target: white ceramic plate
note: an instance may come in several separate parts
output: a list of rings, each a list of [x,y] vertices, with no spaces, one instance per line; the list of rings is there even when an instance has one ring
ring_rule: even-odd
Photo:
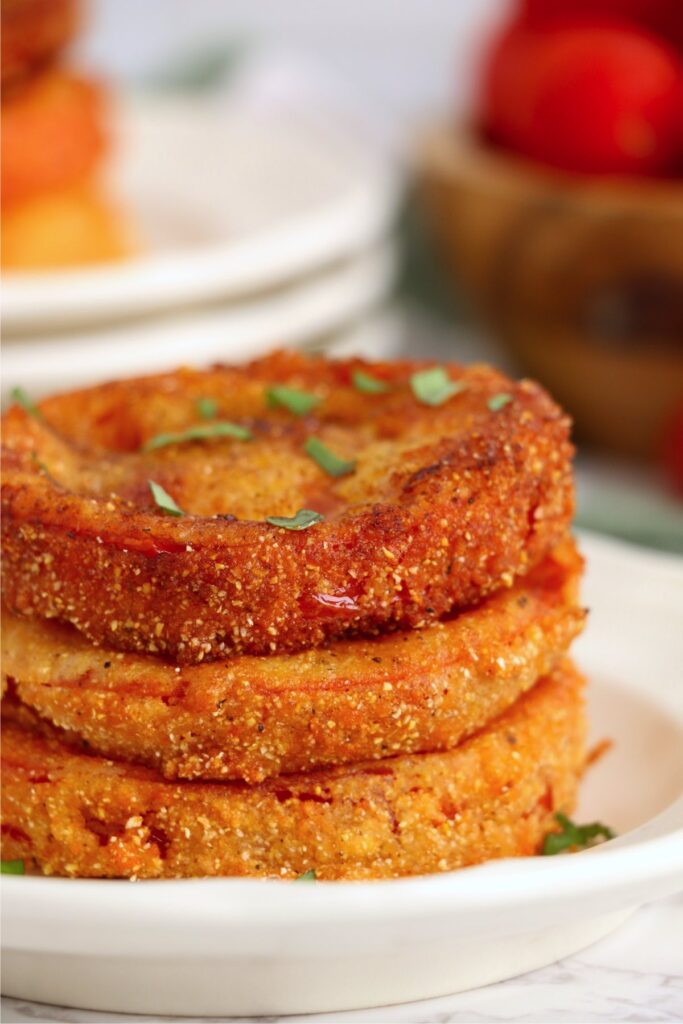
[[[239,362],[282,346],[304,346],[316,343],[360,321],[385,301],[393,283],[396,261],[392,245],[385,243],[313,277],[252,300],[102,328],[35,338],[13,338],[3,344],[2,395],[4,400],[17,385],[34,397],[118,378],[164,370],[173,365]]]
[[[500,861],[454,873],[393,882],[292,884],[243,880],[220,880],[137,883],[4,877],[3,992],[19,998],[118,1012],[218,1016],[329,1011],[427,998],[486,984],[542,966],[591,943],[618,925],[637,905],[683,888],[683,710],[681,670],[683,663],[683,563],[586,535],[582,545],[590,563],[584,592],[591,611],[589,631],[577,647],[577,658],[592,678],[590,709],[595,738],[611,737],[616,747],[595,766],[585,784],[578,819],[600,818],[621,832],[617,840],[579,855]]]
[[[279,286],[313,270],[362,251],[385,235],[396,211],[398,184],[395,169],[377,149],[341,124],[318,115],[220,107],[206,100],[142,97],[120,103],[114,122],[115,149],[110,166],[111,189],[131,216],[145,247],[135,259],[107,266],[41,274],[6,274],[3,291],[3,323],[5,334],[52,330],[87,323],[98,323],[216,299],[233,299]]]

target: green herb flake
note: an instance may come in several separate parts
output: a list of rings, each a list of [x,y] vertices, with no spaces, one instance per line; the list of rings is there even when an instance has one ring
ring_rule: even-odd
[[[42,419],[42,413],[31,399],[23,388],[16,387],[11,390],[10,395],[11,399],[24,409],[26,413],[35,418]]]
[[[356,467],[356,462],[343,460],[327,448],[318,438],[309,437],[304,446],[305,451],[320,467],[320,468],[333,477],[340,477],[352,473]]]
[[[201,419],[208,420],[214,419],[218,412],[218,403],[213,399],[209,397],[200,397],[196,402],[196,406],[195,406],[197,414]]]
[[[489,398],[487,405],[490,411],[494,412],[498,412],[513,400],[512,395],[505,393],[498,393]]]
[[[19,859],[7,861],[3,860],[0,862],[1,868],[0,873],[10,875],[24,875],[25,873],[24,861]]]
[[[316,869],[310,869],[296,878],[294,881],[297,882],[309,882],[318,880],[317,879]]]
[[[441,366],[414,373],[410,379],[411,388],[418,401],[429,406],[438,406],[446,402],[447,400],[465,390],[466,386],[463,382],[452,381],[445,370]]]
[[[33,462],[40,471],[47,476],[51,476],[48,469],[44,462],[41,461],[38,456],[36,451],[31,451],[31,458]]]
[[[142,450],[147,451],[155,450],[166,446],[227,437],[243,441],[251,440],[253,435],[246,427],[226,421],[219,421],[214,423],[193,426],[184,431],[175,433],[163,433],[155,436],[145,443]]]
[[[185,513],[180,509],[173,499],[162,486],[152,480],[148,480],[148,484],[154,500],[157,506],[163,511],[172,516],[179,517],[184,516]]]
[[[267,389],[266,394],[268,404],[274,407],[284,407],[297,416],[304,416],[317,406],[321,401],[320,397],[308,392],[299,390],[282,385],[276,385]]]
[[[368,394],[379,394],[389,392],[389,385],[362,371],[357,370],[352,373],[352,382],[354,387],[360,392]]]
[[[559,854],[567,850],[580,850],[589,848],[601,841],[613,839],[616,835],[610,828],[598,822],[582,826],[578,826],[562,813],[557,812],[554,816],[562,831],[547,834],[545,838],[542,849],[542,854],[546,856]]]
[[[306,509],[301,509],[292,517],[281,517],[275,516],[267,517],[266,522],[275,526],[294,531],[299,531],[307,529],[313,525],[324,520],[324,516],[317,512]]]

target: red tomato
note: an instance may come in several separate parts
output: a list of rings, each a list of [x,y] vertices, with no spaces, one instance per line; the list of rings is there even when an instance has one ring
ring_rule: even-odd
[[[679,0],[521,0],[520,8],[523,19],[536,23],[544,22],[557,15],[571,15],[580,14],[598,16],[605,15],[636,23],[663,37],[674,45],[683,48],[683,2]]]
[[[551,21],[541,27],[517,22],[505,30],[494,45],[484,69],[481,118],[483,128],[495,141],[532,159],[566,170],[582,173],[657,174],[676,172],[683,159],[683,59],[663,42],[635,28],[608,20],[582,19]]]
[[[683,498],[683,401],[668,424],[663,445],[663,463],[668,480],[678,494]]]

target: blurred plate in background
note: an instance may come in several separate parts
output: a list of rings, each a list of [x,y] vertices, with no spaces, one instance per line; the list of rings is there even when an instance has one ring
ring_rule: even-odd
[[[233,300],[291,283],[296,278],[362,252],[387,234],[396,210],[399,187],[397,171],[382,152],[345,125],[320,115],[220,107],[216,102],[163,97],[140,97],[120,103],[114,118],[115,150],[110,171],[112,190],[129,214],[142,242],[140,253],[130,260],[105,266],[50,273],[5,275],[3,314],[4,336],[108,322],[220,299]]]
[[[188,364],[199,365],[220,361],[239,362],[280,346],[318,344],[326,347],[338,332],[348,331],[383,304],[393,282],[397,258],[391,243],[384,244],[304,281],[240,302],[175,312],[165,316],[57,335],[11,339],[3,345],[3,399],[18,385],[35,398],[57,391],[84,386],[119,377],[129,377]],[[380,355],[372,346],[372,355]]]

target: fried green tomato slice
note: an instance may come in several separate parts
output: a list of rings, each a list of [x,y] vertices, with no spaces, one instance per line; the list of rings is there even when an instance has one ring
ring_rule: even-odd
[[[243,367],[177,373],[115,383],[46,400],[36,410],[16,405],[4,417],[3,518],[3,595],[12,611],[69,622],[93,641],[121,650],[163,653],[182,664],[242,653],[260,654],[307,649],[338,637],[418,627],[477,601],[535,565],[566,533],[574,507],[568,420],[536,383],[511,381],[488,367],[449,367],[444,382],[415,386],[424,364],[340,362],[283,353]],[[386,389],[372,394],[357,385],[369,376]],[[219,433],[235,427],[242,438]],[[320,443],[333,459],[321,458]]]
[[[76,0],[2,0],[1,11],[1,72],[4,100],[6,87],[18,81],[52,61],[58,52],[73,39],[80,25],[81,3]]]
[[[2,107],[0,174],[3,210],[16,208],[31,200],[65,190],[76,189],[92,177],[106,150],[106,95],[100,84],[87,78],[60,70],[53,70],[38,76],[20,89]],[[45,157],[46,151],[51,154],[49,161]]]
[[[582,561],[569,540],[510,589],[495,593],[475,609],[421,630],[390,634],[380,638],[337,641],[327,647],[289,655],[241,657],[179,669],[150,655],[123,654],[93,646],[72,628],[6,615],[3,622],[2,670],[11,692],[43,718],[67,731],[64,738],[84,742],[91,751],[152,766],[168,778],[243,779],[251,783],[284,773],[411,752],[450,748],[500,714],[558,662],[583,625],[585,614],[576,601]]]
[[[554,812],[571,812],[584,762],[584,718],[581,677],[568,663],[540,682],[494,722],[452,751],[398,756],[382,761],[283,776],[251,787],[242,783],[168,782],[149,769],[75,752],[53,735],[45,724],[36,732],[29,727],[31,712],[15,705],[14,715],[25,724],[5,720],[3,728],[3,859],[24,859],[28,871],[83,877],[163,878],[246,875],[296,878],[314,869],[318,879],[386,878],[451,870],[494,858],[534,854],[554,824]]]

